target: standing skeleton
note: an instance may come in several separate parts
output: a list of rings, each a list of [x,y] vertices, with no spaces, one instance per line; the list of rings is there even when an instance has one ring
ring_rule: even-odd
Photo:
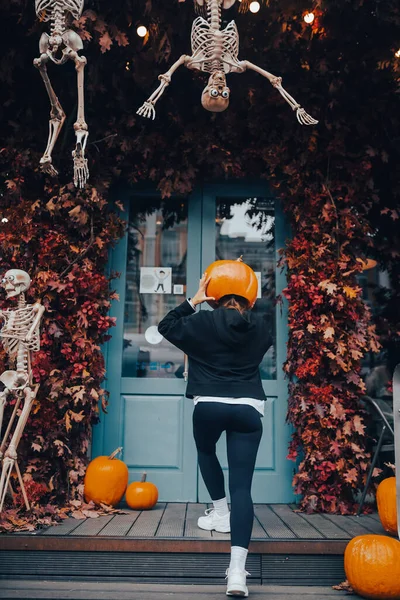
[[[247,61],[238,61],[239,45],[239,36],[236,24],[232,20],[225,29],[221,29],[221,10],[230,8],[236,0],[194,0],[200,6],[206,5],[207,15],[207,20],[200,16],[195,19],[192,26],[191,37],[192,56],[182,55],[171,67],[166,73],[159,75],[160,84],[146,102],[138,109],[137,114],[149,118],[155,119],[155,104],[161,96],[170,82],[173,74],[182,64],[189,69],[196,69],[210,74],[207,86],[203,91],[201,101],[205,109],[214,112],[221,112],[227,108],[229,104],[230,91],[226,83],[226,73],[242,73],[248,69],[253,70],[266,77],[295,111],[300,124],[307,125],[313,125],[318,122],[309,115],[282,86],[282,78],[278,77]]]
[[[57,65],[61,65],[70,60],[74,61],[77,74],[78,102],[77,119],[74,125],[76,140],[76,147],[72,153],[74,166],[74,185],[83,189],[89,176],[88,166],[85,152],[88,136],[88,127],[85,121],[84,112],[84,69],[87,62],[86,58],[77,54],[84,47],[79,35],[71,29],[67,29],[66,21],[69,14],[75,19],[79,19],[83,11],[84,0],[35,0],[35,8],[37,16],[42,20],[51,22],[50,35],[43,33],[39,43],[40,57],[34,60],[34,66],[38,68],[45,85],[51,104],[48,141],[46,149],[40,161],[42,171],[53,176],[58,174],[52,163],[52,152],[65,119],[65,114],[59,101],[52,87],[47,71],[47,62],[50,60]]]
[[[30,508],[21,474],[17,460],[17,449],[34,402],[39,386],[33,384],[31,364],[31,352],[40,350],[40,324],[45,308],[38,303],[33,304],[27,304],[25,298],[25,292],[29,289],[31,281],[29,275],[22,270],[15,269],[7,271],[2,281],[8,298],[18,297],[18,306],[14,309],[0,310],[0,316],[5,322],[0,332],[0,338],[12,365],[15,370],[7,370],[0,375],[0,381],[4,387],[0,394],[0,462],[1,466],[0,489],[0,513],[3,507],[8,486],[12,492],[10,477],[14,466],[16,471],[27,510]],[[2,424],[6,402],[10,395],[16,396],[16,403],[3,438],[1,438]],[[22,401],[24,402],[20,415],[16,417]],[[14,433],[10,434],[15,420],[16,422]]]

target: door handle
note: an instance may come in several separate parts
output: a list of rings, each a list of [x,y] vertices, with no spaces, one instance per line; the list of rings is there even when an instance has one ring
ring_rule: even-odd
[[[188,376],[188,357],[185,353],[184,358],[184,368],[183,377],[185,382],[187,382]]]

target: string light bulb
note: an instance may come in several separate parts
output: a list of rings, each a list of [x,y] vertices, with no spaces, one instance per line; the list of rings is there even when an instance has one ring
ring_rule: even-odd
[[[395,53],[395,57],[398,58],[400,58],[400,47]]]
[[[307,12],[304,16],[303,18],[306,23],[308,24],[312,24],[315,18],[315,16],[313,12]]]
[[[260,9],[260,3],[257,1],[253,1],[252,3],[251,1],[249,8],[250,12],[254,13],[254,14],[258,12]]]
[[[142,38],[144,38],[147,34],[147,28],[143,25],[139,25],[137,29],[137,35]]]

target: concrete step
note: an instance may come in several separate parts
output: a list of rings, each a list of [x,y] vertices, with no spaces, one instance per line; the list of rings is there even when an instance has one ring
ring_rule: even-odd
[[[0,583],[0,600],[45,600],[49,599],[56,600],[124,600],[221,600],[225,597],[225,588],[223,584],[217,586],[183,585],[164,585],[142,584],[123,582],[81,582],[59,581],[6,580]],[[333,591],[329,586],[310,587],[258,585],[250,584],[249,589],[249,597],[255,600],[315,600],[339,600],[349,596],[344,592]],[[351,596],[356,600],[359,596]]]
[[[224,583],[226,569],[229,564],[229,553],[148,552],[78,551],[24,550],[0,550],[0,580],[17,580],[78,581],[113,583],[124,581],[130,583],[201,584],[217,584]],[[251,574],[249,581],[254,584],[312,586],[337,584],[344,580],[343,554],[265,554],[249,553],[246,568]]]

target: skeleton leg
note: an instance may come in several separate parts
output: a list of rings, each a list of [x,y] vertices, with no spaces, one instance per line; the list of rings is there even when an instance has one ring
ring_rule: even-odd
[[[78,102],[77,120],[74,125],[76,140],[76,145],[75,149],[72,153],[74,165],[74,185],[80,188],[84,188],[89,176],[88,162],[85,156],[85,150],[89,133],[87,124],[85,120],[84,111],[84,71],[87,61],[85,57],[79,57],[75,51],[71,55],[75,63],[75,68],[77,72]]]
[[[159,99],[162,95],[166,88],[169,84],[174,73],[181,65],[185,65],[188,61],[190,57],[186,55],[182,55],[170,68],[166,73],[159,75],[158,78],[161,82],[157,89],[153,92],[146,102],[137,110],[137,114],[146,118],[150,118],[155,119],[155,110],[154,105]]]
[[[255,71],[268,79],[273,86],[277,89],[282,96],[296,113],[297,119],[301,125],[314,125],[319,122],[306,113],[306,112],[286,90],[281,86],[282,78],[275,76],[267,71],[248,61],[240,61],[240,66],[245,69],[250,69]]]
[[[16,427],[11,439],[8,449],[6,451],[3,461],[0,482],[0,513],[2,510],[8,486],[9,485],[12,468],[16,465],[17,459],[17,449],[31,411],[33,402],[37,394],[38,386],[33,390],[27,386],[23,391],[25,398],[24,405]],[[27,509],[29,510],[29,506],[22,478],[18,468],[16,466],[16,470],[20,481],[21,488],[25,501]]]
[[[10,419],[7,428],[3,437],[1,441],[0,448],[0,463],[4,455],[7,442],[8,438],[14,422],[21,402],[21,398],[19,397],[18,396]],[[10,390],[6,391],[10,392]]]
[[[49,98],[51,106],[49,125],[49,134],[47,146],[45,151],[40,161],[41,171],[52,176],[56,176],[58,173],[52,164],[52,152],[62,127],[65,120],[65,114],[57,97],[52,87],[50,80],[48,76],[46,64],[49,59],[46,54],[42,54],[40,58],[34,60],[34,65],[39,71],[45,85]]]
[[[2,425],[4,413],[4,409],[7,401],[7,398],[10,392],[6,387],[0,394],[0,444],[2,440],[1,435]],[[0,461],[2,456],[1,451],[1,447],[0,450]]]
[[[0,394],[0,454],[0,465],[2,461],[3,452],[3,448],[6,442],[8,435],[10,427],[8,427],[3,440],[1,438],[2,423],[4,414],[4,409],[7,402],[7,398],[10,394],[10,390],[6,387]],[[15,494],[10,481],[8,485],[11,496],[14,498]],[[14,421],[15,415],[17,408],[14,408],[13,414],[10,420],[10,424]],[[18,406],[18,401],[16,406]]]

